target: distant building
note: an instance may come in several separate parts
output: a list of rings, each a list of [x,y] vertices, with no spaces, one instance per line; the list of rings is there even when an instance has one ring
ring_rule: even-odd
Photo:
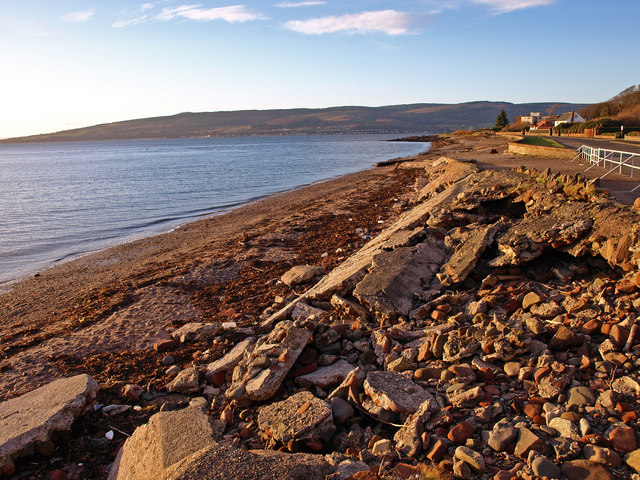
[[[546,129],[553,128],[555,125],[553,121],[549,120],[546,120],[539,122],[534,126],[531,128],[535,130],[540,129]]]
[[[585,122],[585,119],[578,114],[578,113],[574,111],[570,111],[563,114],[558,117],[554,122],[554,126],[557,126],[563,123],[580,123]]]
[[[540,117],[541,117],[540,112],[531,112],[530,115],[524,116],[516,117],[516,123],[518,123],[518,119],[520,119],[520,124],[524,126],[525,125],[535,125],[538,121]]]

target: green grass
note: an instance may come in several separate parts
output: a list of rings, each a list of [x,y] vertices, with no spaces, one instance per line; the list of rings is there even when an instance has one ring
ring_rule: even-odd
[[[566,148],[554,140],[548,138],[540,137],[525,136],[521,143],[529,145],[538,146],[549,147],[562,148]]]

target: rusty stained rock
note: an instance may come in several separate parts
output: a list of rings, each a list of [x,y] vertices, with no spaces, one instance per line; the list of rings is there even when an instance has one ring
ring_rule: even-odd
[[[264,406],[259,410],[258,421],[259,429],[264,435],[285,445],[291,440],[305,442],[328,441],[335,432],[336,428],[333,421],[332,408],[328,403],[315,397],[311,392],[301,391],[283,401]]]

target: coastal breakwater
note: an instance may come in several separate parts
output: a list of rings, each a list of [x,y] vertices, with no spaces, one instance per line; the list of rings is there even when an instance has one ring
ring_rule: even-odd
[[[164,389],[184,399],[154,416],[127,440],[111,470],[111,478],[223,478],[231,472],[240,478],[369,478],[409,478],[431,468],[463,478],[584,478],[596,471],[598,478],[628,477],[639,469],[637,403],[640,387],[637,373],[640,348],[637,323],[640,252],[637,213],[614,202],[584,178],[530,170],[481,171],[474,163],[442,158],[425,164],[412,199],[412,206],[389,227],[326,273],[321,265],[299,265],[280,278],[292,294],[278,297],[254,327],[236,328],[218,323],[188,322],[171,332],[172,339],[156,344],[156,349],[171,353],[185,347],[204,351],[217,338],[233,339],[226,353],[208,364],[194,360],[166,370]],[[129,384],[122,391],[129,404],[144,405],[154,393],[144,386]]]

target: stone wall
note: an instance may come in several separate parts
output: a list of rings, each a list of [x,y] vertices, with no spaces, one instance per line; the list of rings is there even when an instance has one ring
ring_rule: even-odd
[[[554,158],[573,159],[576,154],[574,150],[562,148],[552,147],[535,146],[512,142],[509,142],[509,147],[508,149],[509,153],[513,153],[523,155],[541,156]]]

